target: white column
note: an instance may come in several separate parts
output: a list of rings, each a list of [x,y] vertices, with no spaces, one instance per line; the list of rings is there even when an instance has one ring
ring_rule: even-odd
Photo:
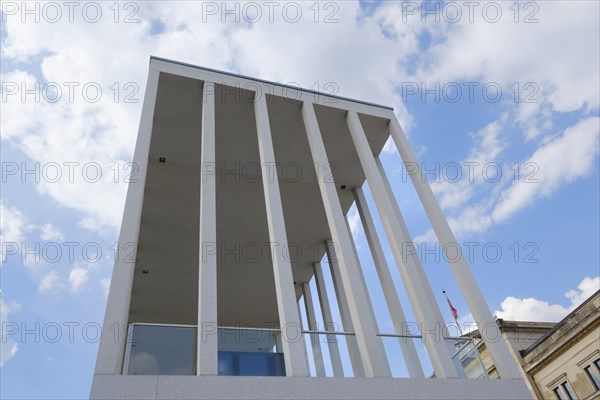
[[[404,134],[394,114],[390,116],[389,130],[408,172],[412,171],[410,175],[414,186],[443,250],[453,252],[446,255],[458,284],[473,316],[479,328],[483,328],[488,334],[482,335],[488,349],[501,378],[513,379],[521,377],[518,367],[505,342],[497,339],[500,335],[500,331],[483,295],[472,274],[468,265],[461,252],[456,256],[455,251],[460,248],[452,231],[446,219]]]
[[[149,72],[133,161],[138,168],[139,174],[137,181],[129,183],[119,239],[119,256],[115,262],[112,275],[106,310],[95,369],[95,374],[120,374],[127,371],[122,371],[125,351],[132,286],[135,266],[135,260],[137,252],[137,246],[132,257],[123,257],[124,246],[133,243],[138,243],[145,184],[153,122],[153,118],[157,94],[159,78],[159,71],[151,67]]]
[[[408,229],[394,195],[385,171],[378,156],[374,158],[385,186],[387,195],[390,200],[395,217],[406,236],[411,240],[411,239]],[[423,268],[421,268],[416,271],[420,278],[426,285],[426,290],[428,290],[428,295],[432,299],[434,299],[435,311],[439,320],[443,321],[443,317],[440,310],[435,301],[435,296],[428,282],[427,277]],[[466,377],[465,375],[464,368],[458,358],[451,359],[460,377]],[[454,354],[456,350],[453,342],[448,341],[446,344],[449,349],[450,354]]]
[[[332,314],[325,282],[320,263],[314,263],[313,265],[315,281],[322,316],[325,330],[333,332],[336,330],[333,322]],[[338,343],[338,338],[334,335],[327,335],[328,348],[334,377],[343,377],[344,375]]]
[[[340,265],[342,283],[348,298],[350,313],[365,371],[366,377],[386,377],[390,376],[389,368],[383,346],[371,318],[365,318],[370,312],[366,295],[358,278],[359,270],[357,262],[353,256],[349,236],[346,229],[343,214],[336,189],[335,183],[324,178],[320,170],[318,182],[325,210],[333,241],[338,244],[340,250],[337,255]],[[302,107],[302,115],[313,160],[319,170],[327,166],[329,162],[315,113],[313,104],[305,101]]]
[[[197,375],[218,375],[217,299],[217,275],[216,204],[215,117],[215,87],[213,82],[204,82],[203,94],[201,154],[200,210],[199,237],[200,245],[198,305],[197,365]]]
[[[316,374],[319,377],[326,377],[323,356],[321,349],[321,336],[317,334],[310,334],[310,338],[314,361]],[[319,330],[316,320],[313,301],[309,283],[307,282],[302,284],[303,295],[304,299],[307,321],[309,330]]]
[[[334,289],[337,301],[339,311],[344,331],[351,332],[355,331],[353,325],[346,294],[342,282],[341,273],[336,254],[335,244],[331,241],[325,241],[326,252]],[[357,341],[356,336],[346,336],[345,338],[353,371],[354,377],[364,377],[365,373]]]
[[[371,310],[370,316],[373,324],[376,328],[378,333],[380,331],[374,312],[374,310],[364,277],[358,254],[348,219],[345,217],[344,219],[349,237],[351,238],[351,245],[353,252],[354,257],[359,267],[359,272],[358,276],[363,289],[367,296],[366,296],[368,303],[369,310]],[[350,337],[352,340],[351,344],[355,353],[359,355],[357,343],[355,337]],[[361,364],[359,364],[359,368],[357,372],[362,376],[364,376],[364,371]],[[387,353],[386,355],[386,361],[387,359]],[[389,366],[389,360],[388,363]]]
[[[397,293],[384,253],[381,243],[377,234],[374,222],[365,197],[361,187],[354,187],[353,192],[357,207],[370,250],[373,257],[375,266],[389,310],[393,325],[397,334],[404,335],[410,334],[407,330],[407,320],[398,297]],[[400,346],[407,368],[410,377],[417,378],[421,378],[425,377],[414,343],[411,339],[406,340],[398,337]]]
[[[308,358],[303,338],[286,338],[286,327],[297,327],[296,333],[302,327],[296,299],[291,264],[288,257],[283,253],[284,243],[280,242],[287,240],[287,236],[281,199],[277,172],[275,168],[275,158],[267,107],[266,97],[263,93],[255,101],[255,114],[257,129],[258,142],[266,207],[267,218],[271,248],[280,326],[282,330],[283,348],[287,376],[309,376]]]
[[[351,228],[347,217],[345,217],[344,220],[348,234],[351,239],[351,245],[354,257],[359,267],[359,278],[362,285],[363,289],[367,296],[366,296],[374,325],[379,332],[379,329],[375,315],[374,310],[368,290],[360,262],[355,242],[353,237]]]
[[[352,233],[350,225],[347,218],[345,218],[346,225],[349,236],[352,240],[351,241],[352,248],[354,256],[357,261],[359,265],[359,269],[360,273],[359,275],[360,281],[363,287],[364,292],[367,294],[367,299],[369,307],[371,311],[370,317],[372,318],[373,322],[379,332],[378,324],[375,315],[373,306],[369,295],[368,290],[360,262],[358,254]]]
[[[415,314],[420,323],[421,332],[437,377],[442,378],[459,377],[459,372],[455,367],[451,359],[452,352],[443,339],[444,321],[428,281],[419,274],[423,268],[417,255],[412,252],[407,252],[403,245],[412,244],[411,239],[403,220],[396,219],[391,199],[387,193],[382,177],[377,168],[376,163],[366,136],[356,112],[349,111],[347,115],[347,121],[354,144],[378,210],[381,216],[384,229],[389,240],[391,249]]]

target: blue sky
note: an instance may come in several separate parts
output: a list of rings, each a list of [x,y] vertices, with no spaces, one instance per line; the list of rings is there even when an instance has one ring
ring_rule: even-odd
[[[30,3],[32,14],[24,13],[20,2],[2,2],[1,48],[1,151],[2,162],[1,231],[3,262],[0,268],[2,335],[0,378],[2,398],[86,398],[89,392],[97,348],[97,331],[103,314],[127,184],[126,178],[135,143],[150,54],[162,57],[324,91],[335,86],[336,94],[393,106],[421,163],[435,172],[428,177],[460,243],[473,243],[472,269],[492,310],[505,319],[558,321],[600,286],[599,227],[600,44],[599,7],[596,1],[556,2],[482,3],[471,12],[459,3],[426,3],[433,14],[424,14],[422,2],[332,2],[311,8],[312,3],[285,3],[271,11],[259,1],[260,16],[245,3],[230,3],[234,14],[226,14],[219,2],[119,3],[117,9],[104,2],[98,15],[94,4],[83,2],[71,11],[59,2],[56,10],[43,3]],[[382,158],[412,236],[424,246],[435,246],[430,226],[393,146],[387,146]],[[441,292],[446,289],[465,324],[472,318],[446,263],[420,254],[446,320],[453,321]],[[353,210],[350,219],[370,291],[376,305],[385,305],[356,215]],[[391,329],[389,317],[384,310],[376,315],[382,332]],[[409,308],[397,271],[392,271],[404,306]],[[455,165],[459,165],[462,179],[456,179]],[[474,165],[472,180],[468,176],[468,165]]]

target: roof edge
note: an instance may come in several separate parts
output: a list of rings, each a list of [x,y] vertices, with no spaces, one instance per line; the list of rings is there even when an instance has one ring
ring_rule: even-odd
[[[335,99],[347,101],[387,110],[394,111],[393,107],[383,105],[369,102],[346,97],[333,95],[300,87],[293,86],[279,83],[263,79],[256,78],[244,75],[210,68],[160,57],[151,55],[150,58],[150,62],[154,60],[171,63],[191,68],[199,69],[204,71],[226,75],[233,77],[250,80],[262,83],[305,92],[311,94],[323,96]]]
[[[598,290],[583,302],[566,316],[561,320],[551,329],[547,333],[541,337],[535,342],[525,349],[521,350],[521,355],[524,357],[530,353],[536,348],[544,342],[555,333],[559,330],[566,324],[568,320],[590,303],[594,301],[600,294],[600,290]]]

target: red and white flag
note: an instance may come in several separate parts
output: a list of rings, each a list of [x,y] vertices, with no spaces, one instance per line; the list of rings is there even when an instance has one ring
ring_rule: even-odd
[[[458,319],[458,315],[457,310],[452,304],[445,291],[443,291],[444,294],[446,298],[452,314],[454,319],[456,320]]]

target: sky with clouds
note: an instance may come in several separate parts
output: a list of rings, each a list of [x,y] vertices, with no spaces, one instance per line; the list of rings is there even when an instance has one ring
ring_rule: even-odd
[[[599,6],[598,1],[438,2],[347,1],[335,2],[184,2],[1,2],[1,125],[2,189],[0,205],[2,252],[0,316],[2,321],[1,370],[1,398],[83,398],[88,396],[120,223],[151,55],[393,106],[435,193],[467,256],[487,301],[498,317],[514,320],[558,321],[600,287],[599,228],[600,47]],[[435,237],[394,146],[389,142],[381,157],[435,293],[447,321],[453,321],[441,292],[446,289],[464,322],[471,316],[450,271],[436,249]],[[385,304],[355,209],[350,220],[374,305]],[[376,315],[381,330],[390,329],[391,321],[386,309]],[[408,304],[399,276],[393,271],[403,304]]]

